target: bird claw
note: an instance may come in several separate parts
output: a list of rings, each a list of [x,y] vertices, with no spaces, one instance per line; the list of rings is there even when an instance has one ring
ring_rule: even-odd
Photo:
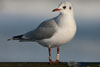
[[[50,60],[49,61],[50,65],[53,65],[54,63],[54,61]]]
[[[49,59],[50,65],[57,64],[59,63],[59,60],[54,61],[50,60]]]
[[[59,62],[59,60],[57,60],[53,63],[56,64],[60,63]]]

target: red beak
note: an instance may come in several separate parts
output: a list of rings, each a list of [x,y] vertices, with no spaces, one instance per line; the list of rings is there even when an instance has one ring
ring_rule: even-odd
[[[51,12],[59,11],[62,9],[57,9],[59,8],[55,9]]]

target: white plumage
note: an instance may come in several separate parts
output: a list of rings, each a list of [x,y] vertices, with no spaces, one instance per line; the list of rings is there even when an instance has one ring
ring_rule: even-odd
[[[53,64],[51,56],[51,48],[53,47],[57,47],[57,55],[56,62],[60,61],[59,60],[59,46],[63,45],[67,43],[72,40],[72,39],[74,36],[76,32],[76,24],[74,18],[74,13],[73,8],[70,2],[63,2],[65,3],[61,3],[58,7],[58,8],[53,10],[53,12],[57,11],[61,12],[60,13],[58,16],[51,19],[45,21],[40,24],[36,29],[29,32],[21,35],[15,36],[11,39],[16,40],[18,40],[22,42],[26,41],[30,41],[37,42],[41,45],[49,48],[49,58],[50,64]]]

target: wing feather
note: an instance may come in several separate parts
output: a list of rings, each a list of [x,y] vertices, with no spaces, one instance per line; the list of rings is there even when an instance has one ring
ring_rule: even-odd
[[[31,31],[25,34],[24,33],[24,37],[27,39],[34,40],[39,40],[46,39],[52,37],[55,32],[56,32],[56,29],[57,25],[55,20],[54,19],[50,19],[50,20],[45,21],[39,25],[37,29]]]

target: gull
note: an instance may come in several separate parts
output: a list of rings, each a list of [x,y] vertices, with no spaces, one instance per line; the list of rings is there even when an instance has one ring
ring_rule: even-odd
[[[72,5],[70,2],[62,2],[64,3],[60,3],[58,7],[59,8],[54,9],[53,12],[59,12],[59,15],[51,19],[47,20],[43,22],[35,29],[28,32],[27,33],[15,36],[14,36],[11,38],[7,40],[19,40],[19,42],[36,42],[43,46],[48,48],[49,54],[49,61],[51,65],[59,62],[59,47],[62,45],[66,44],[72,40],[75,35],[76,31],[76,25],[74,17],[74,13]],[[55,47],[57,48],[57,52],[56,61],[52,61],[51,50],[51,48],[54,48]]]

